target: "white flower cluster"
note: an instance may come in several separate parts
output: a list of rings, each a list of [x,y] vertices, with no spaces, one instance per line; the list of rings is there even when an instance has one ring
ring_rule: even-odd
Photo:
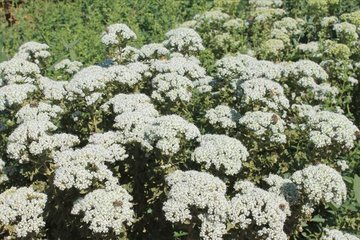
[[[182,76],[184,76],[188,78],[193,81],[201,79],[206,77],[206,71],[201,65],[200,67],[200,62],[197,58],[193,57],[175,56],[174,56],[167,60],[156,60],[151,64],[151,68],[154,72],[159,73],[176,73]]]
[[[45,225],[43,218],[43,213],[47,199],[47,195],[42,193],[35,192],[31,187],[25,187],[17,188],[13,187],[5,191],[0,194],[0,225],[2,225],[3,229],[9,229],[12,227],[14,228],[17,238],[27,237],[30,234],[35,234],[39,233]]]
[[[297,45],[298,50],[304,53],[313,54],[318,52],[319,50],[319,43],[315,41],[313,41],[305,44],[301,44]]]
[[[21,45],[18,51],[15,55],[16,58],[22,58],[22,59],[30,61],[34,63],[39,64],[41,60],[45,59],[51,56],[50,52],[48,51],[49,47],[47,44],[44,44],[30,41],[22,45]]]
[[[300,19],[296,19],[289,17],[285,17],[280,20],[276,21],[273,25],[273,29],[277,29],[286,34],[290,36],[298,35],[301,33],[301,29],[300,28],[303,23],[304,25],[304,21]]]
[[[180,101],[185,102],[190,102],[192,94],[193,84],[187,77],[184,77],[175,73],[166,73],[164,74],[159,74],[154,78],[152,79],[152,83],[153,91],[151,97],[159,102],[167,102],[169,99],[171,103],[172,102]]]
[[[359,238],[353,235],[346,233],[344,233],[338,230],[334,229],[324,229],[324,235],[322,236],[320,240],[359,240]]]
[[[268,191],[276,194],[277,195],[281,196],[286,199],[286,200],[290,205],[291,206],[296,204],[299,203],[300,198],[300,194],[297,189],[297,185],[293,183],[290,179],[285,179],[277,175],[271,174],[266,178],[264,179],[265,181],[270,187]]]
[[[129,46],[127,46],[121,49],[122,50],[115,49],[114,54],[115,52],[115,56],[114,60],[116,61],[125,62],[134,62],[138,60],[139,60],[141,53],[139,49]]]
[[[85,97],[86,105],[91,105],[102,98],[102,93],[107,85],[107,84],[122,85],[131,87],[137,83],[141,80],[141,75],[135,71],[125,66],[121,65],[115,65],[108,68],[104,68],[97,66],[91,66],[83,69],[74,75],[73,77],[65,87],[67,91],[67,95],[69,100],[74,100],[78,97]]]
[[[199,14],[195,15],[193,19],[195,21],[194,28],[200,30],[201,30],[202,27],[210,25],[213,29],[217,27],[218,25],[220,26],[226,21],[230,19],[230,16],[227,14],[219,10],[212,10]]]
[[[242,30],[245,26],[245,21],[239,18],[233,18],[235,19],[231,19],[225,22],[223,26],[229,31],[232,32],[230,31],[235,31]]]
[[[5,166],[5,162],[1,159],[0,160],[0,184],[2,184],[4,182],[8,181],[8,178],[6,174]]]
[[[229,107],[225,105],[219,105],[213,109],[209,109],[206,113],[205,117],[209,122],[211,125],[216,126],[220,126],[221,128],[228,129],[233,129],[237,127],[237,124],[240,118],[240,115],[236,110]]]
[[[15,116],[18,124],[28,121],[36,120],[39,121],[43,120],[44,121],[49,121],[53,119],[58,117],[63,111],[59,106],[55,105],[51,105],[47,103],[43,102],[38,102],[40,103],[34,104],[36,105],[28,104],[23,107],[17,112]]]
[[[83,215],[82,221],[89,224],[89,228],[95,233],[110,233],[113,231],[117,235],[119,235],[126,230],[126,226],[130,226],[134,220],[133,204],[131,203],[132,199],[131,195],[126,190],[120,186],[116,186],[106,189],[97,189],[85,195],[86,196],[77,200],[76,201],[70,213],[77,215]]]
[[[244,230],[250,227],[256,227],[257,231],[253,234],[262,239],[273,240],[287,240],[288,238],[283,230],[286,219],[290,214],[290,208],[288,203],[284,198],[272,193],[256,187],[255,185],[247,181],[240,181],[235,184],[234,188],[239,192],[231,199],[230,203],[229,218],[232,224]]]
[[[345,160],[338,160],[336,163],[336,165],[341,169],[339,170],[344,171],[350,168],[349,167],[349,166]]]
[[[157,43],[153,43],[151,44],[143,45],[140,49],[140,59],[145,59],[143,60],[150,59],[158,59],[166,56],[170,54],[170,51],[161,44]]]
[[[324,17],[321,21],[321,26],[325,28],[326,27],[332,26],[340,21],[339,20],[336,16],[330,16],[328,17]]]
[[[322,67],[316,63],[309,60],[301,60],[291,63],[283,63],[283,74],[286,79],[290,82],[301,88],[310,90],[313,93],[315,101],[316,100],[324,101],[330,97],[334,97],[340,92],[337,88],[332,86],[328,83],[324,82],[328,79],[328,75]],[[305,95],[306,93],[302,91],[301,95]]]
[[[356,26],[350,23],[346,22],[344,22],[340,23],[334,24],[333,28],[338,36],[341,38],[353,40],[354,41],[358,39],[357,28]]]
[[[276,80],[280,79],[281,75],[282,68],[278,65],[270,61],[258,60],[255,58],[248,55],[239,54],[236,56],[227,56],[217,61],[215,65],[217,69],[217,74],[220,79],[225,79],[229,81],[234,80],[236,86],[238,81],[240,82],[257,78],[265,78],[271,80]]]
[[[193,86],[201,92],[208,92],[212,90],[211,84],[213,79],[209,76],[206,75],[206,70],[200,65],[200,61],[196,58],[192,56],[192,57],[177,56],[173,56],[167,60],[156,60],[151,64],[151,68],[153,72],[160,73],[173,73],[187,78],[193,82]]]
[[[151,147],[145,139],[144,136],[144,131],[148,124],[150,124],[159,114],[152,103],[150,98],[144,94],[118,94],[103,105],[102,104],[102,109],[109,112],[112,106],[112,111],[116,114],[114,127],[119,130],[120,130],[117,134],[121,142],[126,143],[139,143],[144,146],[151,149]]]
[[[81,69],[82,65],[82,63],[77,61],[72,61],[68,59],[65,59],[61,61],[54,65],[55,70],[63,70],[67,73],[69,74],[73,74],[77,72]]]
[[[222,239],[222,235],[226,233],[226,228],[225,223],[227,214],[228,204],[227,200],[225,196],[226,192],[226,185],[218,178],[211,175],[211,174],[194,171],[188,171],[184,172],[179,170],[172,173],[166,177],[167,184],[170,188],[168,195],[168,200],[164,202],[163,209],[167,220],[176,223],[184,223],[189,220],[193,220],[194,214],[191,209],[195,208],[198,213],[196,217],[197,217],[202,221],[200,237],[207,240]]]
[[[24,59],[20,58],[15,58],[15,57],[7,61],[0,63],[0,85],[9,84],[35,83],[37,79],[38,79],[40,75],[40,71],[39,67],[35,64]]]
[[[31,158],[45,153],[50,157],[58,150],[64,150],[69,148],[79,143],[78,137],[70,134],[62,133],[58,133],[50,135],[49,132],[55,131],[56,127],[53,123],[45,119],[49,117],[49,115],[43,119],[33,120],[27,120],[21,123],[11,134],[8,138],[7,152],[9,157],[18,161],[21,163],[30,161]],[[47,113],[43,113],[44,115]]]
[[[285,48],[284,42],[282,40],[278,39],[270,39],[266,41],[262,44],[262,50],[266,53],[270,54],[277,55],[282,52]]]
[[[283,111],[289,108],[289,101],[284,94],[284,90],[282,86],[276,82],[263,78],[258,78],[243,82],[240,86],[241,90],[241,100],[245,106],[250,106],[248,105],[255,106],[260,105],[261,109],[266,111],[270,110],[279,111]]]
[[[130,68],[126,66],[120,65],[115,65],[110,67],[105,70],[106,79],[112,83],[115,84],[119,84],[131,87],[140,82],[142,78],[140,74],[137,71]]]
[[[283,3],[282,0],[249,0],[249,4],[254,7],[259,8],[265,8],[274,7],[278,8],[282,7]]]
[[[192,53],[196,53],[202,50],[204,50],[204,46],[202,44],[202,40],[199,34],[194,30],[190,28],[176,28],[178,29],[173,29],[166,33],[167,40],[165,40],[163,44],[165,46],[173,51],[182,53],[187,55],[191,55]]]
[[[339,205],[346,199],[346,186],[339,172],[323,164],[319,164],[314,166],[310,166],[302,170],[297,171],[291,176],[290,180],[297,186],[297,190],[300,192],[300,196],[305,197],[307,205],[311,206],[333,202]]]
[[[50,79],[46,77],[41,77],[39,80],[39,88],[42,92],[44,95],[44,99],[56,101],[57,100],[63,100],[67,93],[65,87],[68,83],[68,81],[57,81]]]
[[[107,46],[118,45],[122,46],[126,44],[128,41],[136,39],[136,34],[125,24],[115,24],[108,26],[105,32],[103,32],[101,38],[101,42]]]
[[[170,156],[175,154],[180,150],[183,139],[188,141],[192,140],[196,140],[200,136],[200,132],[198,128],[194,124],[190,123],[181,117],[177,115],[165,115],[157,118],[148,125],[145,130],[145,138],[151,145],[160,150],[162,154]]]
[[[11,84],[1,87],[0,88],[0,111],[7,109],[5,108],[10,108],[21,104],[29,97],[30,93],[34,93],[37,89],[35,85],[29,84]]]
[[[139,93],[131,94],[127,94],[119,93],[112,98],[100,107],[106,111],[110,111],[116,114],[122,114],[126,112],[131,112],[140,110],[148,108],[153,108],[153,105],[151,104],[151,100],[147,95]]]
[[[271,20],[282,17],[286,12],[285,10],[281,9],[282,4],[283,4],[282,0],[250,0],[249,3],[252,9],[252,16],[253,14],[255,22],[266,23],[271,22]]]
[[[96,181],[105,183],[106,186],[113,186],[118,182],[117,178],[113,177],[111,170],[105,164],[125,159],[128,156],[124,148],[119,145],[115,145],[115,147],[109,147],[98,144],[89,144],[84,147],[76,150],[70,149],[56,153],[54,157],[54,161],[56,165],[56,168],[54,180],[54,185],[58,187],[61,190],[75,188],[81,190],[87,189]]]
[[[282,64],[283,75],[288,78],[294,78],[294,81],[303,77],[308,77],[312,78],[316,81],[322,82],[328,79],[328,75],[324,69],[318,64],[310,60],[298,60],[300,61],[286,63],[286,62]]]
[[[234,138],[229,137],[226,135],[219,135],[207,134],[200,137],[200,146],[196,148],[192,154],[191,160],[196,162],[205,164],[205,168],[208,169],[213,166],[218,170],[223,167],[227,175],[234,175],[240,172],[242,166],[242,162],[246,161],[249,155],[249,154],[245,146],[238,140]]]
[[[341,114],[328,111],[318,111],[309,118],[307,122],[307,127],[309,128],[310,134],[309,132],[310,141],[314,144],[316,148],[321,148],[334,145],[339,146],[343,149],[353,149],[359,130],[347,117]]]
[[[259,137],[263,140],[269,138],[270,142],[279,143],[286,143],[286,135],[284,134],[285,128],[285,122],[277,114],[269,112],[257,111],[249,112],[245,113],[245,115],[240,118],[239,123]]]

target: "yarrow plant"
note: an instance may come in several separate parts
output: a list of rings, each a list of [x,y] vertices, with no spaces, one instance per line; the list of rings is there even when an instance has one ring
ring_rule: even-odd
[[[72,60],[50,55],[51,45],[34,42],[24,43],[13,57],[0,64],[0,237],[7,239],[193,239],[216,240],[358,239],[359,227],[358,160],[360,130],[357,125],[357,83],[360,78],[359,12],[346,12],[339,1],[311,0],[300,2],[274,0],[228,1],[218,0],[213,4],[224,7],[196,14],[192,20],[180,24],[171,30],[165,29],[163,38],[143,45],[144,36],[138,35],[124,23],[115,23],[105,28],[99,39],[104,45],[107,57],[97,64],[75,61],[76,54],[68,54]]]

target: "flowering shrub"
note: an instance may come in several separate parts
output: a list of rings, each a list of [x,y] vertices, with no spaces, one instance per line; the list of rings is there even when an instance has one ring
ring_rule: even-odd
[[[240,17],[218,10],[197,14],[194,19],[167,33],[163,42],[149,44],[136,48],[131,44],[137,35],[125,24],[114,24],[107,27],[101,35],[101,41],[105,44],[110,61],[109,65],[89,65],[67,59],[55,63],[53,69],[47,60],[50,55],[49,45],[32,42],[24,43],[13,58],[0,64],[1,155],[0,166],[0,222],[1,236],[6,238],[61,239],[185,239],[357,239],[360,203],[359,194],[360,179],[357,175],[360,130],[353,122],[349,99],[360,76],[357,15],[353,13],[336,17],[322,17],[313,22],[319,36],[313,38],[309,21],[300,14],[295,18],[281,0],[262,1],[250,0],[247,14]],[[338,1],[309,1],[305,5],[316,13],[330,10]]]

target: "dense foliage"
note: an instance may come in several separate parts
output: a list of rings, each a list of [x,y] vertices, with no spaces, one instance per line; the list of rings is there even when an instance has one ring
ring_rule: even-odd
[[[322,239],[357,240],[360,236],[360,131],[356,123],[360,121],[358,104],[360,71],[360,5],[351,1],[329,0],[309,0],[296,2],[291,0],[262,0],[234,1],[220,0],[212,3],[185,1],[168,1],[160,6],[123,1],[83,1],[65,2],[62,10],[56,9],[40,16],[55,16],[52,23],[46,20],[42,23],[69,38],[74,33],[70,29],[76,29],[77,43],[65,48],[54,39],[54,45],[45,37],[51,35],[50,29],[35,37],[19,24],[7,29],[5,34],[22,28],[24,34],[44,43],[29,41],[20,45],[10,58],[13,48],[23,40],[18,34],[4,41],[7,60],[0,63],[0,231],[0,237],[38,239],[244,239],[253,240]],[[58,11],[62,11],[64,26],[69,26],[66,19],[79,20],[66,15],[74,12],[65,9],[82,5],[82,20],[64,33],[60,28]],[[163,11],[173,17],[170,22],[158,15],[149,19],[139,13],[129,14],[133,6],[158,14]],[[124,6],[123,17],[113,11]],[[44,2],[42,6],[52,7],[53,2]],[[184,9],[188,10],[180,16],[173,15]],[[213,9],[203,12],[197,10],[201,7]],[[177,22],[176,28],[166,30]],[[192,20],[183,21],[193,14]]]

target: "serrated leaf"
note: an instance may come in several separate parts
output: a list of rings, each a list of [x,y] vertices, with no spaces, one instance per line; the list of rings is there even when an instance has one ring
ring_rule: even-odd
[[[355,189],[353,189],[355,194],[355,198],[360,205],[360,177],[357,175],[355,175],[354,178],[354,183],[353,188]]]

